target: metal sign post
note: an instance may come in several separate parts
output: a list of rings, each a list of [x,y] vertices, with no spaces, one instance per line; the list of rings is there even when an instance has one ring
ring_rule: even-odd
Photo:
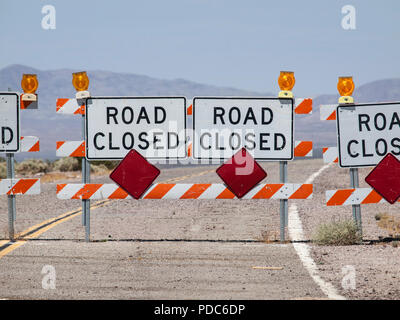
[[[9,230],[9,237],[10,241],[14,241],[14,222],[16,218],[16,206],[15,208],[16,202],[15,195],[8,195],[8,208]],[[7,178],[9,179],[13,179],[14,177],[14,154],[12,153],[8,153],[6,154],[7,160]]]
[[[85,225],[85,241],[88,242],[90,241],[90,200],[86,199],[82,199],[82,223],[84,227]],[[84,157],[82,157],[82,183],[87,184],[85,183],[90,183],[90,162]],[[85,139],[85,115],[82,115],[82,131],[83,139]]]
[[[285,241],[285,229],[288,225],[288,200],[286,199],[281,199],[280,202],[280,241],[283,242]],[[279,162],[280,182],[282,183],[286,183],[287,181],[287,161],[281,161]]]

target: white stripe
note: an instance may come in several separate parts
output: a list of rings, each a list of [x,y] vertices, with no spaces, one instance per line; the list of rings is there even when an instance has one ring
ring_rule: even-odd
[[[79,146],[85,141],[81,140],[79,141],[65,141],[56,151],[56,156],[59,157],[67,157],[71,155],[75,150],[79,148]],[[84,155],[85,154],[81,155],[84,156]]]
[[[328,148],[323,154],[323,159],[324,163],[330,163],[335,161],[338,157],[338,151],[337,147],[328,147]]]
[[[340,295],[332,284],[324,280],[319,276],[318,271],[316,264],[312,258],[310,252],[310,247],[305,243],[293,243],[293,246],[300,259],[314,281],[320,288],[324,294],[326,294],[330,299],[345,300],[345,297]],[[288,212],[289,220],[288,228],[290,237],[294,241],[300,241],[305,240],[301,220],[298,213],[297,207],[294,202],[290,207]],[[323,171],[331,166],[331,164],[327,164],[322,167],[316,172],[309,177],[305,183],[312,183],[316,177],[320,175]]]
[[[336,110],[337,104],[334,104],[330,105],[321,105],[320,108],[320,120],[327,120],[328,117]]]
[[[35,136],[25,136],[21,138],[20,145],[20,152],[31,152],[29,151],[39,140],[39,138]]]

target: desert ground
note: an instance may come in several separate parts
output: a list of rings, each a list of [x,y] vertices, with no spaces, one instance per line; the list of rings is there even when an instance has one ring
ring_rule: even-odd
[[[298,239],[290,239],[291,219],[286,233],[287,243],[279,243],[279,200],[129,200],[91,201],[91,243],[84,242],[85,232],[82,222],[80,200],[59,200],[56,196],[56,183],[80,182],[79,176],[71,175],[52,182],[42,182],[40,196],[17,196],[17,217],[15,228],[19,238],[11,244],[7,237],[8,218],[6,196],[0,197],[0,299],[327,299],[331,298],[315,279],[316,275],[334,288],[340,297],[348,299],[400,299],[400,249],[395,241],[387,241],[396,234],[376,219],[377,214],[393,216],[394,225],[399,217],[398,205],[362,205],[363,244],[347,246],[320,246],[310,242],[318,225],[335,220],[352,218],[351,206],[326,207],[325,202],[325,190],[348,188],[350,178],[347,170],[331,165],[315,178],[313,198],[308,200],[289,200],[289,208],[296,206],[305,237],[301,243],[308,247],[317,270],[313,273],[303,262],[295,248]],[[163,169],[157,182],[196,183],[221,183],[215,172],[216,166],[187,166]],[[302,183],[324,166],[322,159],[291,161],[288,166],[289,182]],[[43,289],[43,266],[53,266],[57,276],[54,289]],[[279,183],[278,163],[264,162],[263,166],[268,174],[265,183]],[[342,287],[343,275],[342,269],[351,265],[355,271],[355,288]],[[92,177],[92,183],[110,182],[108,175]],[[360,169],[360,186],[366,186],[364,178],[371,169]]]

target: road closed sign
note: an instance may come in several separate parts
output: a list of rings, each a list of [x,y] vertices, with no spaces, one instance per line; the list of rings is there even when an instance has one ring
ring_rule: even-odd
[[[380,161],[388,152],[400,158],[400,103],[379,103],[377,104],[360,104],[348,106],[337,106],[337,123],[339,162],[340,167],[354,167],[373,166],[377,165]]]
[[[85,139],[86,139],[86,156],[88,160],[102,160],[123,159],[131,149],[135,149],[147,159],[151,160],[182,159],[186,157],[185,127],[186,123],[186,99],[182,97],[92,97],[87,99]]]
[[[193,99],[193,155],[195,159],[221,160],[229,158],[244,146],[256,160],[293,160],[293,98],[221,98],[202,97]]]
[[[20,133],[19,122],[20,124],[19,115],[19,97],[17,93],[8,92],[6,93],[0,93],[0,152],[18,152],[20,147]]]

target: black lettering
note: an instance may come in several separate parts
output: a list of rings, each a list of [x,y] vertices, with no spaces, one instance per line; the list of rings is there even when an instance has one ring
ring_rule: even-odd
[[[229,111],[229,120],[231,124],[238,124],[240,121],[241,117],[241,113],[239,109],[239,108],[236,107],[232,107]],[[236,116],[236,121],[233,120],[233,111],[236,111],[237,117]]]
[[[397,112],[393,113],[393,114],[389,128],[389,130],[392,130],[393,126],[396,125],[400,127],[400,119]]]
[[[122,121],[126,124],[131,124],[133,122],[134,116],[134,112],[132,108],[128,106],[127,106],[123,108],[122,113]]]
[[[393,147],[398,149],[398,151],[397,152],[393,150],[392,151],[393,154],[396,155],[400,155],[400,138],[393,138],[391,141],[392,148]],[[396,141],[399,144],[395,144]]]
[[[370,131],[370,128],[368,123],[370,120],[370,118],[368,114],[360,114],[358,115],[359,125],[359,131],[362,132],[362,125],[364,124],[367,130]],[[362,119],[363,118],[365,119]]]
[[[150,144],[148,140],[146,139],[148,135],[147,132],[143,132],[141,133],[140,133],[138,137],[140,142],[142,142],[146,145],[144,146],[143,146],[140,144],[138,144],[138,147],[143,150],[145,150],[149,148]]]
[[[218,124],[217,123],[217,118],[219,118],[221,122],[221,124],[225,124],[224,118],[223,117],[225,113],[225,110],[221,107],[214,107],[214,125]]]
[[[2,127],[2,144],[6,144],[10,143],[13,139],[14,135],[12,129],[9,127]],[[10,139],[6,140],[6,131],[10,132],[9,133],[9,138]]]
[[[350,157],[355,158],[359,156],[359,153],[352,153],[351,150],[351,146],[354,142],[354,144],[358,144],[358,141],[354,140],[350,140],[347,146],[347,153],[348,153]]]
[[[271,135],[268,133],[260,133],[260,140],[259,147],[260,145],[260,150],[270,150],[270,147],[264,147],[264,143],[268,143],[268,139],[264,139],[264,137],[268,137]]]
[[[379,156],[383,156],[387,154],[387,144],[385,140],[381,138],[382,139],[378,139],[375,144],[376,152]],[[384,147],[383,152],[380,152],[379,150],[379,146],[380,142],[383,142]]]
[[[201,147],[205,150],[207,150],[211,149],[211,145],[209,145],[208,147],[204,147],[206,146],[202,143],[205,141],[203,139],[205,135],[206,137],[206,135],[210,137],[208,138],[211,138],[211,134],[207,132],[203,133],[200,137],[200,143]]]
[[[386,125],[386,118],[384,114],[382,113],[377,113],[374,118],[374,122],[375,128],[379,131],[381,131],[385,129]],[[378,116],[382,118],[383,122],[382,120],[382,125],[380,128],[378,125]]]
[[[273,120],[273,113],[271,109],[266,107],[263,107],[262,110],[262,124],[266,125],[271,123]],[[269,114],[269,118],[267,122],[266,117],[266,116],[265,112],[268,112]]]
[[[279,133],[275,133],[274,136],[274,150],[279,150],[277,151],[284,149],[284,148],[286,144],[286,140],[284,135]],[[278,144],[278,137],[281,137],[282,139],[282,143],[279,147]]]
[[[370,154],[367,153],[366,148],[366,141],[364,140],[362,140],[362,155],[365,157],[372,157],[373,155],[372,153]]]
[[[134,146],[134,137],[132,133],[130,132],[125,132],[122,138],[122,144],[124,148],[124,149],[129,150],[133,148]],[[129,145],[127,142],[127,137],[129,137]]]
[[[229,138],[229,145],[232,150],[235,150],[239,148],[240,146],[241,139],[240,135],[236,132],[232,132]],[[233,137],[234,137],[238,138],[235,140],[237,141],[236,146],[233,146]]]
[[[256,118],[252,109],[253,108],[249,108],[246,114],[245,119],[243,124],[246,125],[248,120],[252,120],[253,122],[253,124],[257,125],[257,123]]]
[[[176,149],[178,147],[179,141],[178,134],[174,132],[168,132],[167,137],[167,141],[168,149]],[[171,136],[174,136],[175,138],[175,145],[172,145],[171,140]]]
[[[160,124],[164,122],[166,118],[166,111],[163,107],[159,106],[155,106],[154,110],[155,112],[155,122],[156,124]]]
[[[116,118],[116,116],[118,112],[117,108],[113,107],[107,107],[106,110],[107,120],[107,124],[110,124],[110,119],[113,118],[114,120],[114,124],[118,124],[118,122]]]
[[[118,147],[113,147],[112,144],[112,133],[110,132],[108,136],[109,136],[109,149],[112,150],[120,150],[120,148]]]
[[[157,150],[163,149],[163,147],[161,146],[157,146],[157,142],[161,142],[161,139],[157,138],[161,135],[162,137],[163,133],[164,132],[154,132],[154,137],[153,141],[154,145],[154,149]]]
[[[137,121],[136,123],[139,124],[142,119],[145,119],[148,124],[150,124],[150,121],[145,107],[141,107],[140,110]]]
[[[98,136],[106,137],[105,136],[105,134],[101,132],[99,132],[95,134],[93,139],[94,147],[98,150],[103,150],[105,147],[104,146],[100,146],[98,145],[97,140]]]

